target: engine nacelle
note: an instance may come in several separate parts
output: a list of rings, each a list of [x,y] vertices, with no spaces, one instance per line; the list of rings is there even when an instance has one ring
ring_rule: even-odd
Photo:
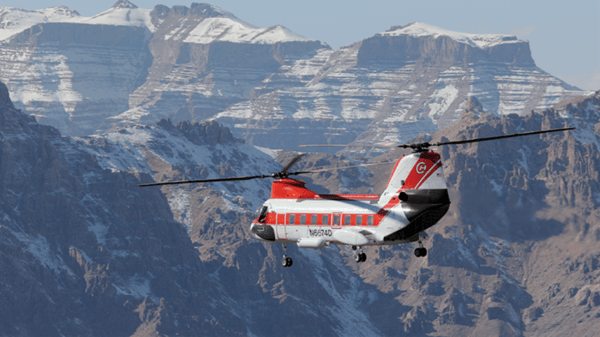
[[[298,239],[297,244],[298,248],[306,248],[319,249],[323,248],[326,244],[325,238],[321,237],[312,237],[310,238],[302,238]]]

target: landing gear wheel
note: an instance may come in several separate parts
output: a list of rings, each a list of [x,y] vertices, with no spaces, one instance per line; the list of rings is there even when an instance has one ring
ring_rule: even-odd
[[[415,256],[418,257],[425,257],[427,254],[427,249],[423,247],[419,247],[421,248],[416,248],[414,251]]]
[[[358,263],[365,262],[367,258],[366,254],[364,253],[359,253],[354,256],[355,261]]]
[[[285,267],[291,267],[293,263],[293,261],[291,257],[284,257],[281,261],[282,266]]]
[[[285,267],[291,267],[293,263],[293,262],[292,258],[288,257],[287,256],[287,245],[284,243],[283,242],[284,255],[282,260],[281,261],[282,266]]]
[[[416,248],[414,251],[414,255],[417,257],[420,257],[421,256],[421,252],[420,248]]]

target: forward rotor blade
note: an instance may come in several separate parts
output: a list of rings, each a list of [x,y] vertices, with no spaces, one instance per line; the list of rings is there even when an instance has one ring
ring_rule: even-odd
[[[489,137],[483,138],[477,138],[465,140],[455,141],[442,142],[431,144],[429,145],[432,146],[451,145],[478,142],[493,140],[525,136],[546,133],[564,131],[577,129],[574,127],[570,127],[568,128],[553,129],[547,130],[535,131],[519,133],[500,136]]]
[[[303,153],[298,155],[289,162],[283,169],[280,173],[285,173],[297,162],[304,156],[307,154],[305,153]]]
[[[391,161],[389,162],[383,162],[364,164],[348,166],[338,167],[325,168],[321,169],[306,171],[302,171],[290,172],[289,174],[291,175],[295,175],[306,174],[322,172],[334,170],[338,170],[357,167],[363,167],[376,165],[391,164],[395,163],[395,161]]]
[[[157,183],[141,184],[137,186],[139,187],[157,186],[164,185],[174,185],[178,184],[199,183],[215,182],[226,181],[234,181],[247,180],[272,177],[272,175],[261,175],[259,176],[233,177],[227,178],[206,179],[204,180],[191,180],[179,181],[163,182]]]

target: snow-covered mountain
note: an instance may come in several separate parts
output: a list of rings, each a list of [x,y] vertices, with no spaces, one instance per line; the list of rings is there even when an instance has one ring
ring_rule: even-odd
[[[418,22],[396,27],[335,51],[325,44],[299,35],[281,26],[262,28],[256,27],[215,6],[193,3],[191,7],[158,5],[152,10],[139,8],[126,0],[121,0],[110,9],[93,17],[84,17],[63,7],[32,11],[3,7],[0,17],[0,80],[6,81],[16,106],[35,116],[40,122],[57,126],[64,134],[85,135],[135,123],[154,124],[165,116],[175,122],[216,120],[230,128],[233,134],[255,145],[272,148],[273,144],[292,150],[307,139],[317,142],[343,143],[356,142],[405,141],[423,132],[434,132],[459,121],[467,98],[476,97],[487,111],[500,115],[515,113],[522,115],[541,110],[584,93],[539,69],[531,57],[529,43],[507,35],[458,33]]]
[[[36,117],[38,121],[58,127],[62,132],[73,135],[86,135],[108,128],[122,120],[139,122],[141,117],[153,124],[165,115],[179,121],[187,119],[202,120],[238,101],[249,98],[252,88],[274,72],[289,58],[293,59],[323,45],[294,33],[282,26],[258,28],[215,6],[194,3],[190,8],[182,6],[169,7],[158,5],[152,10],[139,8],[126,0],[119,1],[110,9],[92,17],[83,17],[65,7],[31,11],[14,8],[2,8],[0,12],[0,81],[7,83],[14,103]],[[189,104],[190,95],[196,98],[195,104]],[[146,110],[156,111],[148,117]],[[111,119],[126,111],[130,113]]]
[[[322,49],[311,59],[298,61],[266,80],[255,90],[256,94],[252,100],[241,102],[212,117],[232,129],[234,133],[262,146],[268,146],[269,141],[291,148],[309,139],[318,143],[345,143],[404,142],[423,132],[431,133],[457,123],[462,115],[468,97],[476,97],[486,110],[498,115],[518,114],[524,116],[534,110],[539,111],[584,93],[539,69],[531,57],[529,43],[512,36],[492,34],[469,34],[453,32],[418,22],[401,27],[396,27],[335,51]],[[288,136],[291,129],[300,129],[293,138]]]

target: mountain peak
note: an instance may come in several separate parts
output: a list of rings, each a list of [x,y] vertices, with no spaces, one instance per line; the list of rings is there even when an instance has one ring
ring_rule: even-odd
[[[119,0],[110,8],[125,8],[134,9],[139,7],[137,6],[128,0]]]
[[[449,37],[458,42],[467,44],[473,47],[482,48],[487,48],[495,45],[507,43],[524,42],[519,40],[515,36],[500,34],[477,34],[456,32],[420,22],[413,22],[404,26],[393,26],[385,32],[378,34],[384,36],[393,36],[408,35],[416,37],[425,37],[430,36],[434,38],[445,36]]]

